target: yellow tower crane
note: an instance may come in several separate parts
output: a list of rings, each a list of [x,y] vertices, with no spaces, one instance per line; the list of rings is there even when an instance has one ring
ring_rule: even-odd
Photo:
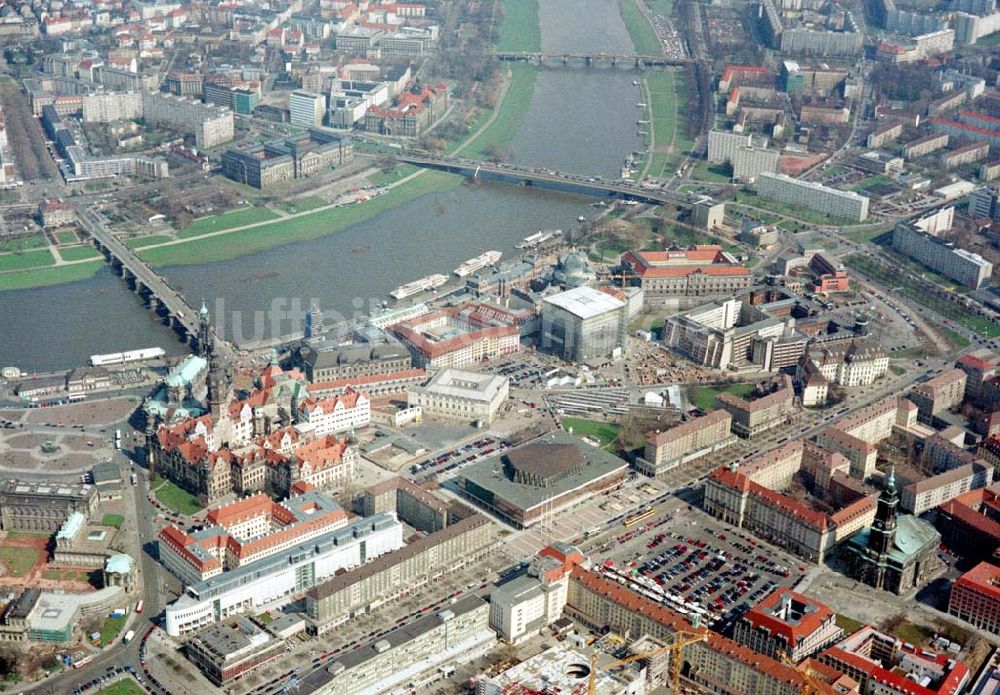
[[[673,695],[680,695],[680,682],[683,660],[683,654],[686,647],[696,643],[706,641],[708,636],[707,631],[696,632],[679,631],[673,634],[673,640],[670,644],[621,659],[604,666],[599,670],[606,671],[669,651],[671,660],[671,686]],[[598,670],[596,652],[592,652],[590,659],[590,667],[588,695],[596,695],[596,678]]]
[[[801,695],[821,695],[828,691],[827,684],[815,676],[809,666],[805,664],[798,665],[790,658],[786,652],[781,652],[780,655],[782,661],[788,666],[796,670],[803,679],[802,687],[800,691]]]

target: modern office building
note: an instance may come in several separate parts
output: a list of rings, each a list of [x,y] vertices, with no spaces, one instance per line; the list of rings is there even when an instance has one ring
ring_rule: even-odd
[[[326,111],[325,96],[305,91],[297,90],[292,92],[289,98],[290,123],[301,126],[314,127],[323,125],[323,116]]]
[[[561,617],[566,603],[569,575],[573,568],[586,562],[585,556],[576,547],[558,542],[542,549],[523,574],[496,587],[490,594],[490,625],[506,642],[518,644],[539,633]]]
[[[311,490],[280,503],[261,493],[210,510],[202,527],[187,533],[173,526],[166,526],[159,534],[159,558],[164,566],[187,584],[198,583],[269,556],[346,526],[349,517],[337,503],[319,491]]]
[[[983,186],[970,193],[968,211],[970,217],[981,219],[992,219],[997,208],[998,193],[996,188],[989,186]]]
[[[834,217],[861,222],[867,219],[869,199],[852,191],[843,191],[812,182],[799,180],[783,174],[762,173],[757,179],[756,186],[759,195],[790,204],[806,207]]]
[[[624,346],[627,329],[627,307],[625,302],[610,291],[598,290],[586,286],[575,288],[543,299],[541,313],[541,348],[571,362],[581,362],[604,359],[619,352]]]
[[[310,588],[341,571],[360,566],[380,556],[403,547],[402,526],[393,514],[378,514],[289,547],[282,551],[188,586],[184,595],[165,608],[165,629],[170,636],[177,636],[195,631],[233,615],[286,605],[300,597]]]
[[[481,506],[516,528],[524,528],[554,517],[601,492],[619,485],[627,475],[626,462],[602,449],[593,447],[567,432],[556,430],[500,454],[472,464],[459,472],[457,483],[462,494],[474,504]]]
[[[490,424],[509,397],[509,377],[454,369],[445,369],[433,375],[426,385],[409,388],[407,402],[409,406],[421,408],[423,417],[465,422],[477,421]]]
[[[284,641],[266,629],[258,626],[247,618],[241,618],[231,623],[210,626],[185,643],[184,650],[186,655],[214,685],[221,687],[278,658],[285,653]]]

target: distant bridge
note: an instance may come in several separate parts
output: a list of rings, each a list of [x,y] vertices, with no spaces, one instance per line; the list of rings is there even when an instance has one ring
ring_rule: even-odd
[[[646,55],[624,54],[555,52],[509,51],[494,51],[493,53],[499,60],[509,62],[531,62],[535,63],[556,62],[564,64],[579,63],[590,65],[597,63],[602,63],[616,66],[620,64],[631,65],[635,68],[652,67],[684,66],[696,62],[689,58],[678,58],[661,55]]]
[[[189,305],[180,293],[175,290],[131,249],[116,237],[92,210],[80,207],[76,211],[78,220],[89,233],[96,247],[105,257],[113,271],[121,276],[127,285],[145,300],[150,310],[159,316],[187,342],[196,347],[199,325],[198,311]],[[216,334],[216,347],[225,355],[232,356],[232,347]]]
[[[692,202],[690,194],[682,194],[671,190],[649,189],[624,181],[607,181],[592,177],[549,170],[447,157],[434,157],[406,154],[396,156],[399,161],[423,167],[471,177],[537,187],[604,198],[622,199],[654,204]]]

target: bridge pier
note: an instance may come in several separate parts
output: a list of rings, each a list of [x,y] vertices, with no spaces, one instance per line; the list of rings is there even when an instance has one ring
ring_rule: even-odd
[[[636,58],[634,62],[634,68],[637,70],[641,69],[642,65],[642,61],[638,58]]]
[[[617,66],[617,56],[612,56],[611,61],[612,66]]]
[[[561,58],[562,64],[564,65],[568,64],[568,56],[564,55]]]
[[[591,66],[593,62],[593,57],[589,55],[585,56],[585,63],[587,66]]]

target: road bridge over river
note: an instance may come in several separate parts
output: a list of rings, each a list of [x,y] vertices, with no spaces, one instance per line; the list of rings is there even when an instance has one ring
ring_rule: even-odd
[[[104,256],[113,270],[122,277],[126,284],[145,300],[150,310],[163,318],[173,329],[194,346],[197,341],[199,322],[198,311],[187,303],[183,296],[173,288],[129,247],[116,237],[92,209],[80,207],[76,209],[77,217],[83,227],[90,235],[96,247]],[[224,356],[232,356],[232,346],[216,334],[216,349],[222,350]]]
[[[576,63],[591,65],[602,63],[616,66],[620,64],[629,65],[637,69],[645,67],[679,67],[694,63],[694,59],[672,57],[660,55],[611,54],[605,53],[540,52],[525,51],[494,51],[493,55],[503,62],[525,62],[540,63],[553,62],[565,64]]]
[[[499,181],[605,198],[629,200],[653,204],[691,202],[698,197],[663,188],[647,188],[625,181],[614,181],[557,171],[449,157],[438,157],[409,154],[401,154],[396,157],[401,162],[480,179]]]

